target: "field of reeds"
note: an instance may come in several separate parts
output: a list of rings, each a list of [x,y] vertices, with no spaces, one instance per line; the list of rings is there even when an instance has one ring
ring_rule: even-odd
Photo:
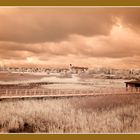
[[[56,99],[24,100],[6,100],[0,101],[0,132],[3,133],[133,133],[140,132],[140,94],[130,95],[112,95],[96,97],[81,97]]]

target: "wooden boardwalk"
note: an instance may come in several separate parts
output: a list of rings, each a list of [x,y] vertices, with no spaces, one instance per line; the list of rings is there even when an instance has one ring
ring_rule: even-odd
[[[129,95],[140,94],[140,90],[127,90],[124,88],[94,88],[90,89],[57,89],[1,89],[0,92],[0,99],[12,99],[33,98],[49,98],[58,97],[56,98],[63,97],[73,97],[90,96],[98,96],[115,95]]]
[[[98,94],[74,94],[68,95],[70,94],[60,95],[41,95],[27,96],[28,95],[24,96],[2,96],[1,95],[0,100],[9,99],[36,99],[51,98],[63,98],[78,97],[84,97],[93,96],[94,97],[101,96],[116,95],[139,95],[136,93],[131,94],[133,93],[121,94],[117,93],[119,94],[107,94],[109,93],[104,94],[100,94],[96,93]]]

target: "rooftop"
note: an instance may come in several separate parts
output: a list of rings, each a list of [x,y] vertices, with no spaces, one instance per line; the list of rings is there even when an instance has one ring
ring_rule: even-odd
[[[124,82],[127,84],[140,84],[140,80],[135,80],[133,81]]]

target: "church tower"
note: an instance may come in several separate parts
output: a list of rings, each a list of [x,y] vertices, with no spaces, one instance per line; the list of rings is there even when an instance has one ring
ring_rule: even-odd
[[[73,67],[71,63],[69,66],[69,70],[72,71],[72,67]]]

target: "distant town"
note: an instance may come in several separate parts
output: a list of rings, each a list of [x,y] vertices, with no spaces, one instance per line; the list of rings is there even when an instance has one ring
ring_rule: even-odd
[[[58,73],[64,77],[65,76],[70,78],[71,76],[71,74],[77,74],[81,77],[84,78],[96,78],[113,79],[134,79],[139,80],[140,78],[140,69],[118,69],[102,67],[96,68],[92,68],[84,67],[74,66],[71,64],[66,67],[68,68],[52,68],[34,67],[16,67],[0,66],[0,72],[17,73],[44,73],[49,75],[51,73]]]

